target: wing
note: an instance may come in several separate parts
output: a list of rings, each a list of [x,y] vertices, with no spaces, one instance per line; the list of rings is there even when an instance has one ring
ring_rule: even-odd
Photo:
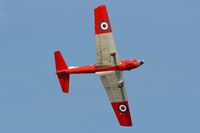
[[[111,103],[114,111],[116,115],[120,125],[123,126],[132,126],[132,124],[130,112],[127,98],[124,86],[123,74],[122,71],[110,71],[108,72],[102,73],[100,76],[100,78],[106,91],[107,95],[108,96]]]
[[[102,67],[119,65],[119,60],[115,45],[114,39],[113,37],[112,30],[110,22],[106,8],[105,4],[100,6],[96,7],[94,10],[95,23],[96,45],[96,67]]]

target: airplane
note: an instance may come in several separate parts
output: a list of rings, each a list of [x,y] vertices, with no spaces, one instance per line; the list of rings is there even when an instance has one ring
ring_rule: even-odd
[[[54,53],[56,72],[61,88],[64,93],[68,93],[69,89],[70,75],[73,74],[82,74],[93,73],[97,74],[100,78],[110,101],[113,109],[120,125],[123,126],[132,126],[132,123],[128,101],[125,89],[123,75],[123,71],[127,70],[131,70],[141,66],[144,62],[141,60],[136,59],[132,60],[120,60],[116,49],[111,26],[107,10],[105,5],[101,5],[94,8],[95,33],[96,43],[96,64],[86,65],[88,66],[69,67],[65,61],[60,51],[55,51]]]

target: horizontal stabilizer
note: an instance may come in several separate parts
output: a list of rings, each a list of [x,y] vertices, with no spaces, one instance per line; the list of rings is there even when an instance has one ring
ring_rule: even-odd
[[[57,73],[57,74],[59,81],[61,87],[63,92],[66,93],[70,92],[69,91],[69,87],[70,75],[66,73]]]
[[[66,74],[66,69],[67,71],[68,67],[61,53],[59,52],[61,51],[57,51],[55,52],[54,53],[55,63],[56,69],[56,73],[59,80],[59,82],[63,92],[66,93],[70,92],[69,91],[69,86],[70,76],[67,72]]]
[[[54,53],[56,68],[56,72],[67,69],[68,68],[67,64],[66,64],[64,59],[60,51],[55,51]]]

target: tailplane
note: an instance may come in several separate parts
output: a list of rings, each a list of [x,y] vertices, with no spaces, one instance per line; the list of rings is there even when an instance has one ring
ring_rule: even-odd
[[[54,54],[55,61],[56,71],[57,76],[59,80],[59,82],[63,92],[66,93],[70,92],[69,91],[69,85],[70,77],[69,73],[66,73],[66,71],[68,68],[68,67],[60,51],[55,51]]]

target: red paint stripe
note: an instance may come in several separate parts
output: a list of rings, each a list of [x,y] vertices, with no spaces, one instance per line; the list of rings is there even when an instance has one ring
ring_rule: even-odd
[[[123,126],[132,126],[132,122],[129,108],[128,103],[128,101],[123,101],[125,102],[115,102],[111,103],[114,111],[116,115],[120,125]],[[123,112],[120,111],[119,106],[121,105],[125,105],[127,107],[127,111]]]
[[[106,8],[106,7],[105,5],[101,5],[101,6],[96,7],[94,10],[95,27],[95,32],[96,34],[100,34],[112,32],[112,28],[111,27],[110,22]],[[105,21],[109,24],[109,28],[105,31],[102,30],[100,26],[101,21],[102,22]]]

